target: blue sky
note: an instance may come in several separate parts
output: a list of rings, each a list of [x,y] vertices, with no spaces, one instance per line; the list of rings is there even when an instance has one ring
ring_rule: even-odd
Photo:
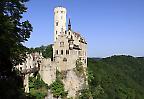
[[[88,56],[91,57],[105,57],[113,55],[127,55],[140,56],[144,56],[144,0],[31,0],[26,4],[28,8],[28,12],[24,14],[24,20],[29,20],[33,26],[33,31],[29,40],[24,44],[28,47],[35,47],[43,45],[47,45],[53,43],[53,14],[54,16],[53,11],[55,7],[59,6],[63,6],[67,8],[67,19],[71,17],[72,29],[77,32],[80,32],[82,36],[84,36],[88,43]]]

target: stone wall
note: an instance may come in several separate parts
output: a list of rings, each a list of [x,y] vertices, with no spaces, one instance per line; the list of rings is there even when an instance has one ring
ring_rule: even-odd
[[[39,72],[42,79],[45,83],[49,85],[53,83],[51,82],[54,82],[56,78],[56,68],[54,64],[51,60],[50,58],[46,59],[42,59],[41,63],[40,70]]]

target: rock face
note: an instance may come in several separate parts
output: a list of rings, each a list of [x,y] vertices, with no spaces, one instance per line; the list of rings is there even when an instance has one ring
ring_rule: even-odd
[[[84,79],[77,76],[75,72],[73,70],[69,70],[67,73],[66,77],[63,81],[63,82],[65,86],[65,90],[68,91],[68,98],[73,97],[75,97],[77,93],[77,91],[81,90],[83,86],[84,82]]]

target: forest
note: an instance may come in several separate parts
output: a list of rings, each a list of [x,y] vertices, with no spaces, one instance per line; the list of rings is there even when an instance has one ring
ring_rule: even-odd
[[[93,97],[93,99],[144,99],[144,76],[143,78],[144,72],[144,57],[137,57],[122,55],[115,55],[110,57],[104,58],[88,58],[88,70],[87,68],[88,76],[88,80],[89,84],[88,89],[82,90],[81,89],[82,95],[78,98],[83,99],[87,99],[91,97]],[[47,45],[49,46],[43,46],[31,49],[33,50],[31,51],[37,51],[42,52],[46,59],[47,58],[51,58],[52,54],[52,45]]]
[[[113,56],[105,58],[99,59],[98,60],[94,58],[88,58],[88,70],[92,72],[93,76],[93,77],[89,83],[89,88],[94,99],[144,99],[144,76],[143,78],[144,72],[144,57],[136,57],[121,55],[117,56]]]

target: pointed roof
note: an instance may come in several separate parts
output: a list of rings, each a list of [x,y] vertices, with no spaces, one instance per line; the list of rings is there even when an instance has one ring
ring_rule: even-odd
[[[71,30],[71,22],[69,17],[68,29],[69,30]]]
[[[69,17],[69,21],[68,25],[71,25],[71,21]]]

